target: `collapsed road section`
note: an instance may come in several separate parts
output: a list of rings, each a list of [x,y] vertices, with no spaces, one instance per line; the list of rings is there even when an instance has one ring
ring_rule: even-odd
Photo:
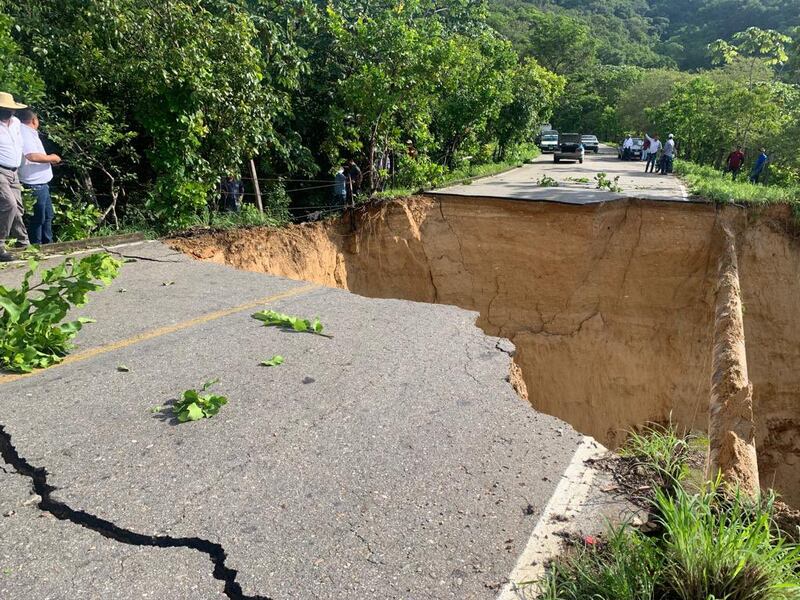
[[[193,260],[156,242],[119,251],[129,258],[112,287],[95,294],[79,314],[97,320],[80,332],[78,348],[62,364],[28,375],[0,375],[0,420],[7,445],[0,466],[0,556],[0,596],[5,600],[37,598],[225,598],[233,572],[242,597],[303,598],[493,598],[505,585],[583,438],[563,421],[531,410],[508,383],[513,346],[476,328],[476,314],[456,307],[362,297],[348,292]],[[215,390],[230,400],[215,418],[181,425],[152,410],[217,377]],[[323,321],[326,337],[265,327],[250,315],[264,309]],[[9,269],[0,273],[1,285],[14,285],[23,273]],[[286,360],[276,368],[260,364],[278,353]],[[213,577],[224,552],[224,574]]]
[[[489,334],[512,339],[529,399],[536,409],[557,416],[612,447],[621,444],[627,431],[648,422],[671,422],[688,429],[707,432],[711,391],[721,221],[735,238],[748,368],[753,391],[754,439],[762,484],[778,489],[790,503],[800,504],[797,470],[800,454],[800,324],[794,316],[800,289],[800,246],[792,234],[793,218],[779,208],[764,210],[719,209],[711,205],[628,200],[579,206],[462,196],[435,195],[372,205],[357,212],[355,233],[348,222],[333,221],[278,230],[266,229],[215,233],[173,240],[171,245],[195,257],[244,269],[344,288],[369,297],[396,298],[460,306],[480,313],[477,324]]]

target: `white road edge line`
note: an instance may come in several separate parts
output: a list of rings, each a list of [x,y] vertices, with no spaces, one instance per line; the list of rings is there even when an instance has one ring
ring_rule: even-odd
[[[52,259],[75,257],[103,251],[103,247],[99,246],[96,247],[79,249],[73,252],[67,252],[55,254],[44,254],[36,259],[43,262]],[[161,240],[140,240],[138,241],[121,243],[113,246],[106,246],[105,249],[113,250],[138,246],[158,242]],[[19,267],[27,263],[27,259],[22,260],[18,259],[5,264],[15,267]]]
[[[557,531],[564,529],[564,524],[553,517],[570,519],[580,513],[589,494],[597,472],[583,463],[590,459],[597,459],[609,452],[592,437],[584,436],[574,454],[553,494],[541,515],[531,535],[510,576],[508,581],[495,600],[529,600],[536,597],[536,587],[530,583],[540,580],[543,576],[546,564],[560,553],[562,538],[556,535]]]
[[[689,201],[689,195],[687,189],[683,183],[683,182],[679,180],[678,182],[679,184],[683,200],[685,201]]]

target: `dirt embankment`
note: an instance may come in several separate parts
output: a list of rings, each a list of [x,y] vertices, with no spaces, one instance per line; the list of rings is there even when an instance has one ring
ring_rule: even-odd
[[[297,226],[282,230],[260,229],[220,233],[175,240],[172,245],[197,257],[246,269],[345,288],[362,295],[451,304],[480,312],[478,323],[488,334],[510,338],[518,348],[517,357],[532,405],[613,446],[623,441],[626,431],[649,421],[672,422],[694,429],[707,429],[718,252],[713,229],[718,218],[729,219],[738,233],[748,355],[758,430],[757,442],[762,482],[783,489],[792,503],[800,503],[800,483],[795,471],[800,450],[800,329],[792,310],[800,293],[800,247],[766,218],[748,224],[739,214],[719,215],[712,206],[625,201],[587,207],[465,198],[416,198],[372,207],[361,214],[355,235],[341,222]]]

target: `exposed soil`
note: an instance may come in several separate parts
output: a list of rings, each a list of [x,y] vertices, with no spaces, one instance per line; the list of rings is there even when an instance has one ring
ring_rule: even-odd
[[[590,206],[571,206],[486,199],[419,197],[370,206],[358,213],[355,234],[345,221],[301,225],[278,230],[266,228],[212,233],[171,240],[174,247],[201,259],[346,289],[366,296],[451,304],[479,312],[477,324],[489,334],[510,339],[518,348],[515,356],[529,400],[538,410],[555,415],[611,447],[621,444],[627,431],[648,422],[673,422],[690,430],[707,430],[717,265],[720,250],[714,227],[723,218],[737,234],[748,364],[757,426],[756,439],[762,485],[778,488],[792,505],[800,504],[800,324],[795,316],[800,290],[800,245],[787,230],[788,216],[773,211],[757,215],[734,209],[718,211],[714,206],[629,200]]]

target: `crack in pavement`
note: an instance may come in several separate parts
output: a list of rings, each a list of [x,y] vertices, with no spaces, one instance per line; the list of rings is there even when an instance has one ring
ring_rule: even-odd
[[[235,581],[239,572],[225,565],[227,555],[222,545],[197,537],[176,538],[169,536],[154,536],[138,533],[118,526],[111,522],[81,510],[77,510],[64,503],[52,498],[52,493],[58,489],[47,482],[47,470],[42,467],[35,467],[19,454],[12,442],[11,435],[0,424],[0,457],[20,475],[31,479],[33,491],[41,498],[38,508],[60,520],[70,522],[95,532],[104,537],[126,545],[160,548],[187,548],[207,555],[214,566],[212,574],[215,579],[224,582],[224,594],[232,600],[273,600],[268,596],[244,594],[240,584]]]

